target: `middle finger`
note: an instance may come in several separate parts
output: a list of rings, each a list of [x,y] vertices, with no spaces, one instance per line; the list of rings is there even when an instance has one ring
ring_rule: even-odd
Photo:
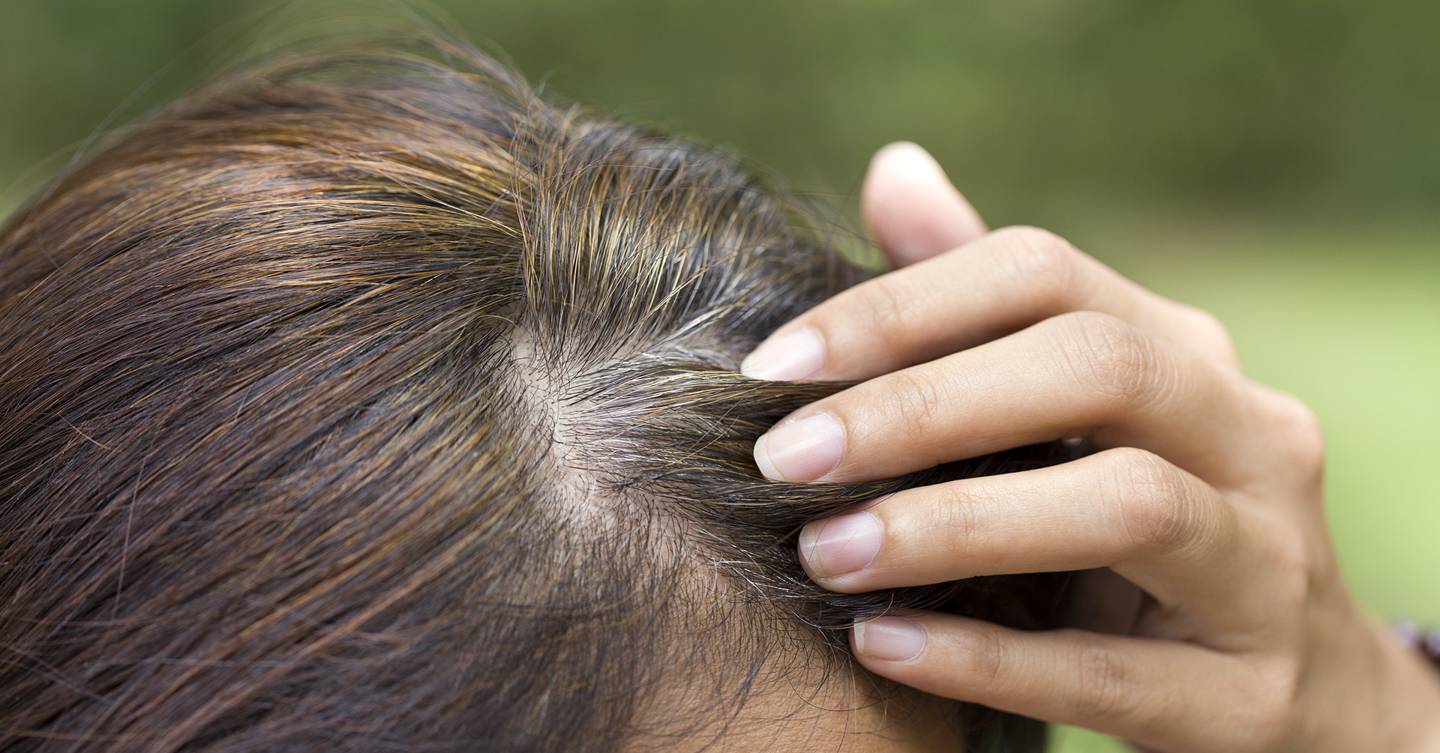
[[[1091,312],[1077,312],[1055,317],[997,341],[875,378],[795,411],[755,442],[755,462],[769,479],[794,482],[850,482],[892,477],[952,461],[1064,437],[1087,436],[1100,447],[1130,446],[1149,450],[1219,487],[1240,483],[1252,464],[1265,461],[1247,439],[1254,435],[1252,398],[1239,374],[1151,337],[1115,317]]]

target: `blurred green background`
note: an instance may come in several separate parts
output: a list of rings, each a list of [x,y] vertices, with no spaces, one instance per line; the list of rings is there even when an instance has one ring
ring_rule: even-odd
[[[475,42],[510,57],[549,91],[730,148],[804,192],[851,212],[867,156],[886,141],[908,138],[928,146],[993,225],[1035,223],[1057,230],[1103,260],[1164,294],[1211,309],[1230,325],[1252,375],[1307,398],[1324,419],[1330,444],[1329,507],[1344,567],[1362,599],[1378,614],[1440,620],[1440,487],[1432,438],[1440,416],[1440,74],[1440,4],[1351,0],[1218,0],[1185,4],[1127,0],[1000,0],[933,2],[914,0],[624,1],[568,0],[442,0],[417,12],[450,16]],[[253,48],[293,10],[275,4],[186,0],[0,0],[0,215],[22,200],[92,135],[173,97]],[[1056,746],[1067,753],[1120,749],[1097,737],[1066,729]],[[330,3],[310,20],[340,23],[346,4]],[[401,17],[411,5],[366,4]]]

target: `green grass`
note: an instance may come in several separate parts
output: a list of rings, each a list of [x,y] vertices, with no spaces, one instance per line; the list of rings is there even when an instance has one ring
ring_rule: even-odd
[[[1365,607],[1385,618],[1404,616],[1440,622],[1440,476],[1431,472],[1436,464],[1433,440],[1440,416],[1440,233],[1401,229],[1337,231],[1271,227],[1236,229],[1179,225],[1093,228],[1089,223],[1077,239],[1092,253],[1153,289],[1215,312],[1231,328],[1248,372],[1256,379],[1299,395],[1320,413],[1328,445],[1327,493],[1329,517],[1344,572]],[[1127,749],[1098,735],[1062,729],[1053,748],[1064,753],[1108,753]]]

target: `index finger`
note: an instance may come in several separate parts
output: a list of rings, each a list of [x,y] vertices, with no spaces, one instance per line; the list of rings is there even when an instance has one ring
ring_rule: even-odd
[[[778,329],[742,363],[742,373],[757,379],[862,380],[972,347],[1064,313],[1085,310],[1108,314],[1214,361],[1233,366],[1237,361],[1229,336],[1214,317],[1198,309],[1163,298],[1113,271],[1053,233],[1035,228],[1020,227],[997,230],[972,243],[864,282],[835,296]]]
[[[1129,446],[1149,450],[1219,487],[1231,486],[1269,470],[1276,454],[1261,428],[1266,421],[1241,376],[1150,336],[1111,315],[1077,311],[1053,318],[1006,337],[929,362],[878,376],[810,404],[785,417],[755,442],[756,465],[770,479],[794,482],[850,482],[890,477],[1010,448],[1076,436],[1087,436],[1099,447]]]

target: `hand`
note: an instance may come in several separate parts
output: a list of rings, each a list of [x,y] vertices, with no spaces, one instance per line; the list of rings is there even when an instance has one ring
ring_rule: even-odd
[[[1323,441],[1315,415],[1297,399],[1246,379],[1229,337],[1213,316],[1146,291],[1049,232],[1023,227],[990,232],[924,151],[903,143],[883,149],[872,164],[862,198],[868,224],[899,269],[847,291],[783,326],[745,361],[744,372],[757,378],[869,380],[794,412],[756,442],[756,463],[769,478],[790,482],[848,482],[896,476],[946,462],[1043,441],[1086,436],[1101,452],[1057,467],[909,489],[807,527],[800,536],[800,556],[809,576],[828,590],[854,592],[1009,573],[1100,569],[1142,589],[1146,598],[1089,620],[1084,628],[1026,632],[942,614],[919,613],[879,618],[852,628],[854,654],[870,671],[931,693],[1109,733],[1167,753],[1440,750],[1440,688],[1424,667],[1357,607],[1339,575],[1322,508]]]

